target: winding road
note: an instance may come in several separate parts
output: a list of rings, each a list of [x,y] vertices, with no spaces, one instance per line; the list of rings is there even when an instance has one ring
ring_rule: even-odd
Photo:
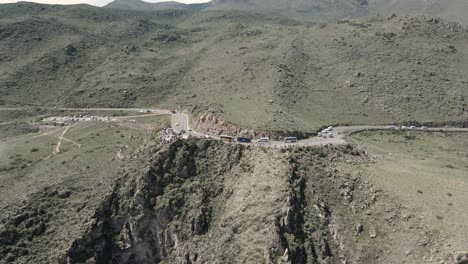
[[[49,108],[49,110],[78,111],[125,111],[147,113],[146,115],[124,116],[120,119],[157,115],[172,115],[172,129],[178,133],[185,130],[185,134],[197,138],[211,138],[217,140],[221,139],[217,136],[207,135],[192,130],[190,126],[189,115],[181,112],[172,113],[170,110],[163,109],[143,108]],[[366,130],[394,130],[394,128],[390,128],[386,126],[375,126],[363,125],[361,126],[350,126],[336,127],[333,132],[334,138],[313,137],[301,140],[295,143],[285,143],[281,141],[272,141],[268,144],[261,146],[270,147],[308,146],[317,146],[331,144],[346,144],[345,135],[348,133]],[[445,128],[428,128],[423,131],[442,132],[468,132],[468,128],[443,127]],[[14,108],[0,108],[0,111],[26,110],[31,108],[12,107]]]
[[[260,145],[267,147],[277,147],[310,146],[320,146],[330,144],[338,145],[347,143],[345,139],[346,134],[359,131],[372,130],[395,130],[395,128],[391,128],[387,126],[377,126],[364,125],[360,126],[346,126],[334,128],[333,132],[334,136],[333,138],[313,137],[301,140],[295,143],[286,143],[282,141],[272,141],[268,144]],[[189,135],[195,137],[208,137],[219,140],[219,137],[210,135],[205,135],[201,133],[190,130],[189,116],[184,113],[173,114],[175,120],[172,125],[173,130],[177,132],[184,130]],[[468,132],[468,128],[427,128],[424,130],[407,130],[410,131],[421,131],[444,132]]]

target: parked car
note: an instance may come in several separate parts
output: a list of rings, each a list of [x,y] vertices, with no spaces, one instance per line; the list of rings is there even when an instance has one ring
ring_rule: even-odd
[[[297,141],[297,137],[286,137],[284,141],[286,143],[297,143],[298,139]]]
[[[236,140],[238,143],[244,143],[249,144],[253,141],[249,138],[245,137],[237,137]]]
[[[226,135],[221,135],[220,138],[221,140],[226,142],[230,142],[234,141],[234,138],[230,136]]]
[[[270,139],[268,137],[264,137],[257,140],[258,145],[259,144],[268,144],[270,143]]]

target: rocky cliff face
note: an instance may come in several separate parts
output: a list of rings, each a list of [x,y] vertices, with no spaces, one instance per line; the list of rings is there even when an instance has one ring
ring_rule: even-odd
[[[347,159],[351,162],[361,162],[367,159],[364,154],[351,148],[299,149],[289,153],[267,153],[238,146],[233,146],[211,141],[187,142],[178,142],[154,155],[144,176],[135,178],[124,178],[117,184],[113,193],[96,214],[95,220],[83,238],[75,241],[67,253],[59,258],[59,263],[239,263],[257,263],[262,260],[271,263],[328,263],[366,261],[374,258],[373,253],[376,248],[369,244],[368,249],[349,242],[352,237],[359,234],[365,241],[362,224],[356,219],[363,216],[361,212],[353,212],[348,209],[361,201],[352,202],[365,196],[366,202],[371,203],[367,186],[355,179],[339,175],[329,164],[330,160]],[[354,254],[358,247],[361,253]]]
[[[365,180],[355,177],[337,168],[336,163],[357,164],[369,162],[367,155],[353,146],[285,149],[281,150],[254,148],[205,140],[179,141],[162,148],[155,146],[143,173],[128,171],[116,182],[112,192],[102,203],[80,238],[70,242],[69,249],[56,256],[58,263],[265,263],[273,264],[286,263],[375,263],[376,258],[383,263],[404,259],[414,263],[445,251],[437,242],[438,233],[420,226],[422,222],[403,206]],[[27,204],[20,215],[2,221],[0,227],[0,263],[11,263],[25,251],[24,245],[47,234],[50,221],[57,221],[46,211],[36,209]],[[46,200],[61,207],[67,206],[60,202],[71,193],[48,190],[40,194],[50,198]],[[401,258],[401,242],[409,237],[418,243],[415,248],[405,248],[410,253]],[[465,264],[467,256],[447,254],[445,260]],[[36,200],[44,200],[41,195]]]
[[[282,140],[286,137],[296,137],[300,139],[304,139],[312,136],[312,133],[308,133],[297,131],[272,131],[249,128],[244,128],[232,123],[217,117],[214,113],[207,112],[198,116],[193,123],[195,130],[205,134],[218,135],[223,135],[238,136],[254,138],[267,137],[274,140]]]
[[[191,255],[187,252],[177,252],[181,245],[190,238],[206,234],[212,222],[212,213],[215,200],[223,193],[223,174],[231,170],[239,161],[242,157],[242,150],[239,146],[228,150],[220,147],[219,143],[207,141],[199,144],[178,142],[168,148],[157,153],[148,167],[145,175],[137,179],[125,178],[117,184],[114,192],[104,204],[102,210],[96,213],[95,222],[83,238],[75,242],[65,255],[60,258],[60,263],[74,263],[88,261],[100,263],[158,263],[173,256],[177,258],[197,259],[197,255]]]

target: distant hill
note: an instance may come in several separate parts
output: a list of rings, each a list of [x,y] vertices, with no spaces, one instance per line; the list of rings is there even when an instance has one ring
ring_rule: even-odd
[[[333,9],[337,10],[345,8],[355,7],[359,7],[367,4],[367,1],[363,0],[331,0],[333,1],[325,0],[255,0],[213,0],[210,5],[211,8],[216,9],[227,9],[231,8],[236,9],[253,9],[270,10],[285,11],[294,10],[298,12],[322,11],[326,11]]]
[[[391,17],[350,19],[328,24],[314,24],[263,12],[238,11],[195,11],[179,10],[146,12],[82,6],[53,6],[22,3],[0,6],[0,105],[6,106],[133,107],[180,107],[190,110],[195,114],[210,110],[217,116],[242,126],[265,129],[293,129],[303,131],[311,131],[324,124],[378,124],[410,120],[429,121],[456,120],[468,117],[467,99],[468,31],[458,24],[428,17]]]
[[[368,0],[368,9],[373,14],[377,14],[388,15],[394,13],[398,15],[415,15],[438,16],[451,21],[461,22],[468,25],[468,18],[467,14],[468,10],[468,1],[464,0]]]
[[[468,19],[466,15],[468,8],[468,1],[464,0],[446,0],[442,1],[438,0],[213,0],[208,8],[214,10],[238,9],[245,10],[265,10],[285,13],[316,21],[319,20],[334,20],[349,17],[354,17],[366,15],[382,15],[387,16],[395,13],[398,15],[422,15],[439,16],[453,21],[462,22],[468,25]]]
[[[349,16],[356,17],[365,15],[367,13],[367,9],[362,5],[367,2],[359,0],[291,0],[213,0],[208,8],[212,10],[227,10],[231,9],[248,10],[259,10],[277,13],[304,20],[321,21],[335,21]]]
[[[463,23],[468,25],[468,18],[465,13],[468,9],[468,1],[464,0],[446,0],[442,1],[438,0],[212,0],[211,2],[202,4],[185,4],[173,1],[154,3],[150,3],[139,0],[116,0],[106,6],[108,8],[130,10],[165,10],[169,9],[190,10],[239,10],[260,11],[274,13],[295,18],[301,20],[319,22],[335,21],[350,17],[353,18],[365,16],[374,16],[378,15],[389,16],[394,13],[398,15],[415,15],[438,16],[449,20]]]
[[[117,9],[132,10],[139,10],[143,11],[156,10],[165,10],[169,9],[188,10],[198,10],[205,9],[209,4],[185,4],[173,1],[162,2],[154,3],[149,3],[144,1],[138,0],[115,0],[104,7],[109,8]]]

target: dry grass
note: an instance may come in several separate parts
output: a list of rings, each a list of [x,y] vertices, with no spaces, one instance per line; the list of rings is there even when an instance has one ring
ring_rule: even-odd
[[[408,207],[416,217],[423,219],[422,225],[427,226],[433,231],[440,232],[441,236],[440,242],[447,251],[455,252],[465,250],[468,241],[463,231],[468,229],[468,214],[466,208],[468,181],[468,169],[466,165],[466,150],[468,146],[468,134],[446,133],[416,133],[414,140],[400,133],[394,134],[388,133],[372,132],[353,136],[353,141],[365,148],[376,162],[364,167],[360,167],[357,171],[362,173],[362,177],[374,183],[379,188],[386,190],[391,195],[398,198],[404,206]],[[356,168],[348,167],[347,170],[356,171]]]
[[[82,122],[70,127],[64,137],[70,141],[62,140],[59,152],[54,152],[60,137],[66,128],[56,128],[52,130],[6,138],[0,141],[0,207],[2,211],[0,217],[4,223],[12,220],[10,216],[20,213],[45,211],[48,218],[41,218],[46,227],[46,231],[43,235],[35,237],[27,246],[29,253],[22,261],[32,257],[37,263],[49,263],[56,261],[56,257],[64,252],[71,242],[82,234],[86,228],[86,222],[90,220],[105,198],[111,193],[116,179],[122,176],[124,170],[133,166],[144,166],[139,159],[130,159],[134,152],[143,145],[150,145],[157,141],[157,134],[153,131],[129,128],[112,122]],[[156,122],[165,123],[165,118],[152,118],[152,126],[156,127]],[[69,192],[69,196],[59,200],[54,192],[62,193]],[[26,232],[23,226],[19,225],[15,227],[18,232]],[[122,156],[127,157],[123,160],[116,158],[119,148]],[[39,221],[31,215],[29,221]]]

